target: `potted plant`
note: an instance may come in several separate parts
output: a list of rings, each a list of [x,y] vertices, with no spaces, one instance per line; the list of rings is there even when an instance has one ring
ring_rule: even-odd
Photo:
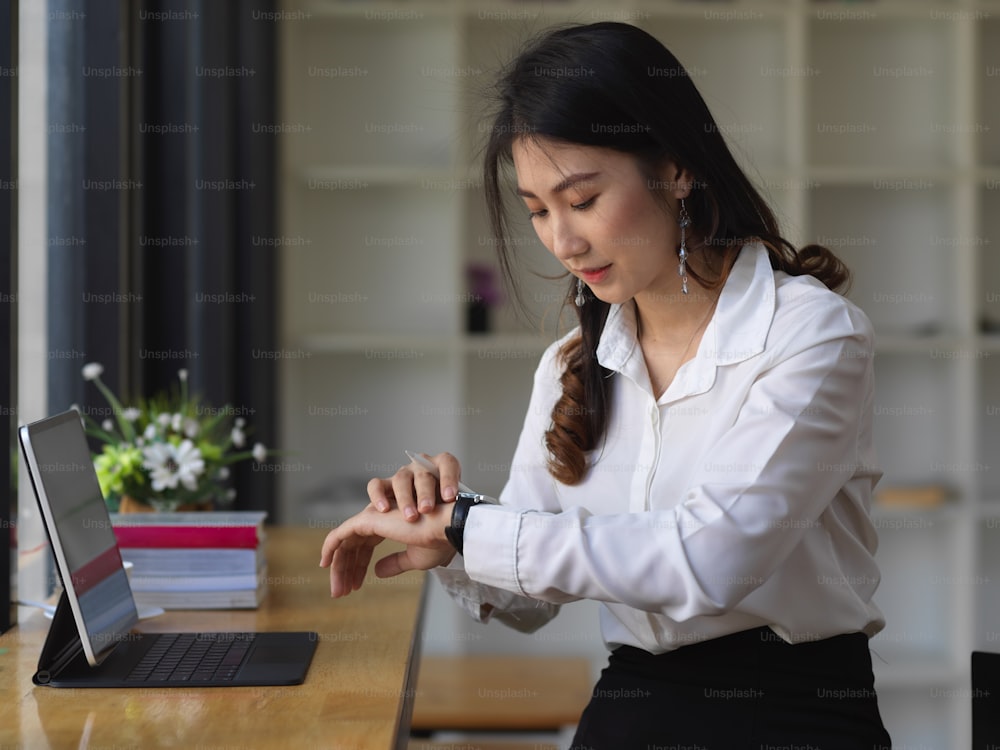
[[[86,433],[102,443],[102,450],[92,457],[105,500],[111,512],[210,510],[231,505],[236,491],[227,485],[231,465],[244,460],[266,461],[270,451],[260,442],[247,449],[248,428],[245,419],[228,406],[213,408],[188,395],[188,371],[178,370],[178,387],[127,406],[102,382],[103,365],[93,361],[82,368],[83,378],[95,385],[105,398],[113,416],[99,421],[83,414]]]

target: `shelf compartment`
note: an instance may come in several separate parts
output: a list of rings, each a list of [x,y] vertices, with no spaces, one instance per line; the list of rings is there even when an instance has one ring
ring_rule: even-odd
[[[541,353],[531,348],[514,347],[503,349],[492,347],[468,352],[465,361],[465,378],[464,389],[467,412],[462,421],[463,480],[478,491],[495,496],[503,489],[510,472],[510,464],[527,411],[535,372]],[[497,388],[496,383],[505,383],[505,388]]]
[[[701,17],[664,19],[654,16],[640,24],[663,43],[682,63],[704,99],[738,162],[750,173],[779,169],[790,164],[787,149],[790,134],[786,116],[789,78],[803,73],[788,64],[784,42],[786,29],[784,14],[743,3],[740,7],[702,7]]]
[[[809,206],[813,241],[830,247],[851,269],[854,277],[849,297],[865,310],[880,335],[892,334],[922,336],[956,331],[958,327],[954,300],[958,299],[958,282],[946,243],[955,235],[951,191],[928,180],[897,190],[893,182],[883,186],[878,182],[865,186],[823,186],[810,191]]]
[[[283,362],[282,376],[285,386],[282,410],[283,429],[282,446],[288,453],[279,467],[287,464],[289,471],[282,471],[282,495],[287,516],[301,523],[337,518],[363,509],[368,497],[363,491],[368,478],[389,475],[407,462],[404,449],[434,453],[459,446],[458,420],[453,418],[454,394],[461,389],[459,361],[455,356],[406,351],[400,356],[391,357],[383,350],[325,357],[321,365],[310,357]]]
[[[979,147],[980,163],[1000,167],[1000,21],[997,17],[1000,5],[996,5],[990,10],[979,11],[992,16],[981,20],[978,26],[978,59],[974,69],[975,76],[971,85],[977,86],[976,101],[980,107],[974,124]]]
[[[809,163],[822,166],[873,165],[895,168],[916,164],[939,167],[955,163],[954,136],[948,134],[957,105],[954,88],[956,52],[952,24],[928,18],[887,17],[875,3],[856,8],[841,8],[846,13],[857,12],[858,16],[819,13],[809,21],[809,66],[819,71],[808,91],[806,125]]]
[[[285,46],[284,121],[303,130],[284,137],[284,161],[295,169],[316,163],[345,164],[357,163],[391,166],[449,167],[455,163],[455,134],[453,117],[460,91],[453,76],[457,51],[451,17],[417,10],[370,7],[359,13],[325,18],[321,15],[305,24]]]
[[[961,598],[960,593],[962,568],[953,551],[960,538],[961,526],[949,520],[951,514],[880,514],[876,520],[879,542],[877,558],[882,578],[875,595],[875,602],[885,614],[886,627],[871,640],[874,667],[879,683],[895,687],[919,682],[929,686],[957,680],[961,673],[963,656],[958,647],[964,640],[958,630],[960,626],[953,615]]]
[[[980,491],[985,497],[995,499],[984,501],[989,508],[1000,508],[1000,429],[1000,356],[994,355],[980,364],[980,397],[977,403],[977,411],[978,419],[976,444],[978,448],[978,455],[976,463],[978,480]],[[996,536],[996,540],[1000,541],[1000,536]]]
[[[876,383],[892,384],[892,387],[876,387],[874,414],[874,437],[879,462],[884,472],[880,486],[940,485],[959,492],[965,489],[965,471],[970,462],[968,456],[956,455],[960,427],[954,407],[954,396],[962,379],[953,361],[926,355],[912,355],[878,354],[875,363]]]
[[[925,750],[963,747],[954,740],[959,726],[958,721],[968,713],[968,688],[966,684],[947,687],[929,688],[923,685],[906,690],[882,690],[876,682],[876,688],[879,692],[879,708],[884,723],[891,736],[894,748],[908,748]],[[958,710],[964,707],[964,714]]]
[[[340,333],[455,334],[461,329],[455,303],[462,293],[456,276],[457,250],[455,203],[452,190],[385,187],[350,190],[310,190],[298,182],[290,187],[285,206],[285,233],[306,238],[309,242],[286,253],[283,263],[283,291],[286,340],[293,341],[310,332]]]
[[[979,573],[976,589],[977,593],[973,600],[977,609],[975,616],[975,632],[973,644],[974,649],[996,652],[1000,651],[1000,516],[992,516],[981,520],[979,524],[979,539],[978,560],[975,568]]]
[[[1000,334],[1000,176],[987,180],[980,192],[980,211],[982,230],[974,239],[979,261],[977,307],[978,321],[983,331],[995,335]]]

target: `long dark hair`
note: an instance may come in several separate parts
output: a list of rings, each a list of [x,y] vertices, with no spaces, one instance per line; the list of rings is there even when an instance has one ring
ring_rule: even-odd
[[[720,288],[743,244],[760,240],[768,249],[772,267],[794,275],[812,274],[833,290],[845,287],[850,279],[846,267],[826,248],[812,244],[798,250],[781,236],[774,213],[737,164],[704,101],[680,62],[657,39],[639,28],[624,23],[606,22],[553,29],[534,41],[502,71],[496,87],[497,108],[484,152],[484,192],[503,272],[517,299],[509,220],[504,204],[505,169],[512,167],[511,147],[519,138],[540,139],[607,148],[633,155],[645,173],[653,175],[668,162],[691,173],[695,185],[685,202],[692,219],[691,235],[714,277],[702,278],[689,268],[689,275],[708,288]],[[551,427],[546,434],[550,474],[566,484],[578,484],[588,472],[587,453],[595,448],[606,430],[611,374],[597,363],[595,352],[610,306],[591,295],[578,311],[581,332],[563,347],[562,395],[553,410]],[[575,279],[571,279],[566,301],[575,296]],[[653,181],[649,189],[662,193]]]

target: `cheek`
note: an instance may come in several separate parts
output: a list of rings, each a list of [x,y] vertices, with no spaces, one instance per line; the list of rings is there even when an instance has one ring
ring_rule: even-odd
[[[652,196],[644,192],[621,201],[615,206],[614,217],[608,228],[614,242],[621,246],[623,250],[657,253],[664,248],[673,248],[676,244],[674,236],[677,225],[663,207]]]
[[[551,233],[544,222],[532,222],[532,228],[536,236],[548,252],[552,253],[553,249],[551,239]]]

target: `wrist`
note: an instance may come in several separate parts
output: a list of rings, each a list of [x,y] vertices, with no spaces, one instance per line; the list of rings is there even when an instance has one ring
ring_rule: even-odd
[[[450,521],[444,532],[447,540],[459,554],[464,554],[464,545],[465,531],[468,521],[468,517],[472,508],[482,503],[496,502],[490,498],[473,493],[460,492],[453,503]]]

